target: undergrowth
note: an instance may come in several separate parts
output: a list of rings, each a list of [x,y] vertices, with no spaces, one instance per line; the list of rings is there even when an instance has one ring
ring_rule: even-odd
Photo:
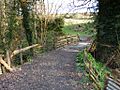
[[[110,75],[110,71],[109,68],[105,67],[106,66],[102,63],[96,60],[95,59],[89,52],[87,56],[87,57],[89,61],[90,63],[91,61],[92,66],[98,74],[98,80],[99,78],[98,82],[100,86],[101,90],[103,90],[105,81],[105,76],[108,72]],[[77,56],[76,63],[77,61],[77,69],[78,67],[81,71],[82,68],[82,71],[86,71],[86,66],[84,60],[84,51],[81,51]],[[86,75],[90,81],[92,81],[89,74],[88,73],[87,71],[87,75]]]

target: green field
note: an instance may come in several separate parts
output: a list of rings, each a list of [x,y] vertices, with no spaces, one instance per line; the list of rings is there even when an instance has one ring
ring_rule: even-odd
[[[81,19],[83,20],[71,19],[65,19],[65,24],[64,25],[63,32],[64,34],[77,35],[85,36],[88,35],[86,36],[94,34],[95,32],[95,30],[93,26],[93,20],[85,19],[86,20]]]

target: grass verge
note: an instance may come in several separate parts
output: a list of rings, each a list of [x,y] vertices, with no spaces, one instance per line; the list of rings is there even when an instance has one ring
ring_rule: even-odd
[[[108,72],[110,75],[110,69],[106,67],[105,67],[103,63],[99,62],[93,58],[93,56],[89,53],[87,54],[87,58],[88,62],[85,61],[84,52],[85,51],[81,51],[77,56],[76,63],[77,61],[77,67],[81,69],[83,69],[81,70],[87,72],[87,75],[85,76],[87,76],[89,80],[92,80],[90,81],[94,83],[94,86],[97,82],[98,85],[100,86],[98,86],[100,90],[103,90],[104,86],[105,78],[105,76]],[[94,78],[96,82],[96,83],[95,83],[93,79],[91,77],[92,74]],[[95,90],[99,90],[97,88],[97,84],[95,88],[97,89]],[[89,66],[88,64],[89,61]]]

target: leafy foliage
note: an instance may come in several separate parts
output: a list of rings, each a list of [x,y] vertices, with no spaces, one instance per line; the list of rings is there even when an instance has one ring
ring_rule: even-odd
[[[96,23],[97,35],[97,40],[98,44],[97,42],[96,57],[99,61],[100,60],[105,63],[114,55],[120,55],[117,53],[114,52],[118,49],[120,50],[119,48],[120,44],[120,29],[119,31],[120,25],[120,11],[119,13],[120,7],[120,1],[118,0],[119,1],[110,0],[106,1],[108,0],[98,0],[99,4],[99,10],[98,15],[96,19]],[[120,67],[116,64],[115,66],[116,61],[120,65],[119,60],[120,62],[120,57],[115,57],[115,58],[111,60],[113,61],[110,63],[113,63],[112,68],[115,68]]]
[[[57,35],[59,35],[63,34],[62,29],[64,26],[64,19],[60,17],[55,17],[57,18],[51,19],[48,23],[48,30],[55,31]]]
[[[96,34],[95,26],[94,22],[89,22],[81,25],[83,29],[84,33],[89,34],[87,35],[92,35]]]
[[[98,74],[98,76],[99,82],[97,83],[99,83],[101,88],[104,88],[104,82],[106,73],[110,73],[110,72],[109,68],[105,67],[103,63],[99,62],[93,58],[93,57],[89,52],[88,54],[88,59],[90,63],[91,61],[92,65],[92,66]],[[84,60],[84,52],[82,51],[78,54],[77,58],[76,63],[77,61],[77,67],[79,67],[83,69],[81,70],[85,70],[86,66]],[[89,76],[88,74],[88,78],[90,79]]]
[[[34,8],[36,4],[34,0],[34,3],[29,3],[24,0],[0,0],[0,37],[0,54],[4,55],[6,58],[6,51],[9,51],[10,56],[12,54],[14,50],[23,48],[31,45],[35,43],[38,43],[42,45],[42,46],[47,49],[45,50],[49,50],[53,49],[54,44],[54,40],[56,36],[63,34],[62,31],[63,25],[64,27],[64,22],[63,18],[56,17],[48,18],[49,16],[43,14],[44,11],[40,11],[42,12],[42,16],[39,12],[39,14],[32,8]],[[25,52],[20,55],[20,54],[10,59],[14,59],[12,63],[13,64],[20,64],[20,59],[23,58],[23,60],[27,59],[31,56],[33,55],[33,49],[30,49],[30,51]],[[26,62],[28,60],[24,61]],[[43,43],[45,44],[42,44]]]

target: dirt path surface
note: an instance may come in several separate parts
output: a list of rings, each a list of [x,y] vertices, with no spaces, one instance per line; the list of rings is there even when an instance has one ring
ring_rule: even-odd
[[[80,78],[81,80],[82,73],[78,73],[76,72],[75,63],[75,59],[77,54],[78,53],[69,51],[61,49],[60,50],[56,50],[42,55],[40,55],[33,59],[34,60],[30,63],[27,63],[21,66],[21,70],[12,73],[8,73],[4,75],[1,75],[0,78],[0,90],[90,90],[90,86],[87,86],[87,89],[85,89],[85,86],[80,83]]]

